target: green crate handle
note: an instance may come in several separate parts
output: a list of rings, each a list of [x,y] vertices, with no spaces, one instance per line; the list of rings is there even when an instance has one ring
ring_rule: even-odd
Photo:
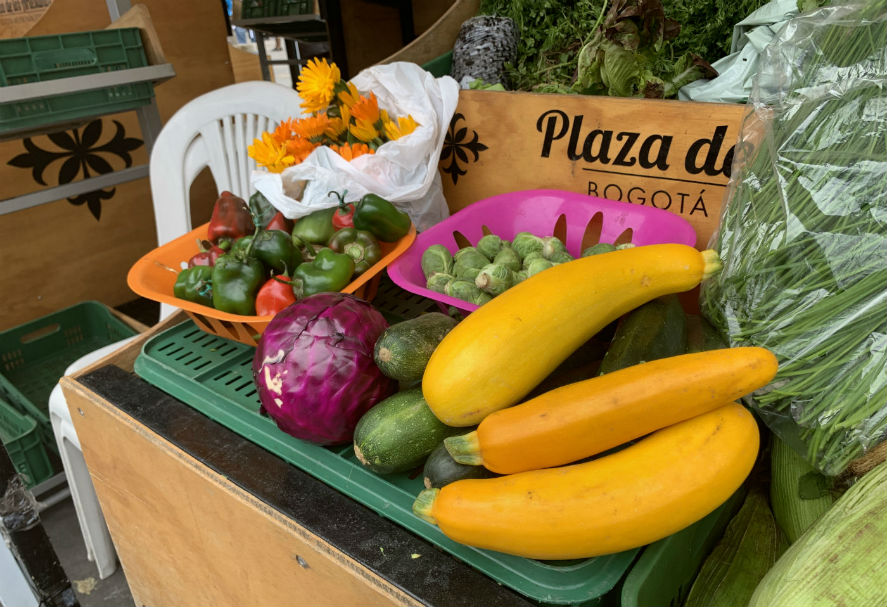
[[[68,48],[64,49],[54,49],[34,52],[32,56],[36,67],[40,70],[67,69],[74,67],[87,66],[93,66],[97,64],[98,58],[94,50],[90,48]]]
[[[27,344],[47,337],[61,330],[61,325],[56,322],[42,327],[19,337],[19,342],[22,344]]]

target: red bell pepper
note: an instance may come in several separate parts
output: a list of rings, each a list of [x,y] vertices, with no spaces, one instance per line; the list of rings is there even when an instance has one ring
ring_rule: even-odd
[[[213,266],[220,255],[224,255],[225,251],[208,240],[198,240],[199,252],[192,256],[187,263],[188,267],[201,266]]]
[[[280,230],[289,233],[292,231],[294,224],[293,220],[286,218],[279,210],[269,222],[265,228],[265,230]]]
[[[292,284],[286,276],[273,276],[264,283],[260,288],[256,296],[255,308],[257,316],[272,316],[296,301]]]
[[[336,195],[339,199],[339,204],[335,212],[333,213],[331,221],[333,226],[337,230],[347,227],[354,227],[353,220],[355,209],[355,203],[346,203],[344,200],[344,195],[341,195],[334,191],[330,191],[327,195]]]
[[[208,228],[207,239],[216,244],[222,239],[235,240],[240,237],[255,233],[255,228],[248,204],[241,198],[228,191],[223,191],[215,203]]]

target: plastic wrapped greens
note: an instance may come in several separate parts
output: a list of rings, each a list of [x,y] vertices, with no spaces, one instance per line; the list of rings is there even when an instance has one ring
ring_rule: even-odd
[[[702,286],[702,311],[733,346],[754,345],[770,348],[780,360],[780,369],[773,383],[745,399],[769,426],[825,475],[839,474],[850,461],[884,439],[887,432],[887,88],[887,12],[884,0],[833,5],[790,20],[767,50],[749,102],[719,229],[709,246],[717,250],[723,262],[723,272]]]

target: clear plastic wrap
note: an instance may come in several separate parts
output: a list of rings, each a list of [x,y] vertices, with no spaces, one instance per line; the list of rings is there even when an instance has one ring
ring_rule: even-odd
[[[732,179],[723,208],[720,225],[710,244],[722,256],[723,272],[703,285],[701,300],[702,312],[723,334],[731,346],[754,345],[770,348],[780,360],[780,370],[772,383],[746,398],[746,404],[759,413],[762,420],[825,475],[837,475],[849,462],[885,439],[887,432],[887,9],[884,1],[835,4],[789,20],[765,51],[736,148]]]

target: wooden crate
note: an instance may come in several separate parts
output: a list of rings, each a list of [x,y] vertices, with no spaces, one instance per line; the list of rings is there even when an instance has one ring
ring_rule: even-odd
[[[697,231],[697,247],[705,247],[717,225],[745,106],[740,104],[721,104],[589,96],[462,90],[445,142],[439,164],[445,197],[452,212],[485,197],[509,191],[539,188],[557,188],[666,209],[687,219]]]

